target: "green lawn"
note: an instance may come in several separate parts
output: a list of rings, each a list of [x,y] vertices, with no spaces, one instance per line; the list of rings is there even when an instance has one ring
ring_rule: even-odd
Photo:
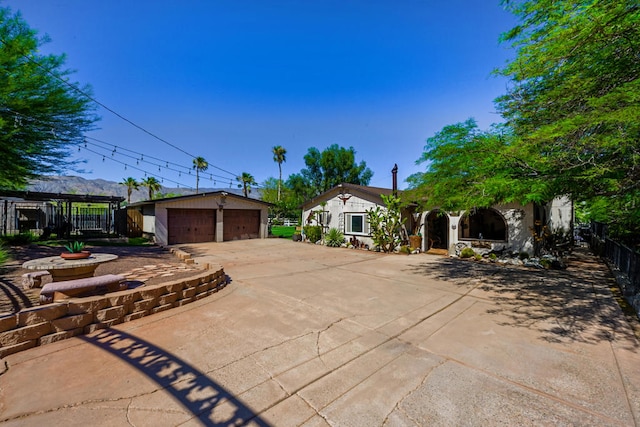
[[[293,234],[295,233],[295,226],[272,226],[271,231],[274,236],[276,236],[284,238],[291,239]]]

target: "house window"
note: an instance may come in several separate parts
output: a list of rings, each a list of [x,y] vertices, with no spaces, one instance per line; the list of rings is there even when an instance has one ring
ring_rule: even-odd
[[[346,219],[346,228],[345,232],[349,234],[369,235],[368,224],[366,214],[362,213],[345,213]]]
[[[479,239],[507,241],[507,225],[503,217],[496,210],[489,208],[479,208],[470,214],[466,214],[460,219],[459,236],[460,239]]]

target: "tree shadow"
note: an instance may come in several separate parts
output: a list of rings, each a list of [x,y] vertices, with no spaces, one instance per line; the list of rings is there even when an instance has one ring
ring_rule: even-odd
[[[22,289],[15,285],[10,281],[3,277],[0,277],[0,288],[8,300],[9,303],[12,307],[12,312],[17,312],[24,308],[28,308],[33,306],[33,303],[30,298],[26,295]],[[4,311],[3,309],[0,309],[0,313]]]
[[[438,280],[448,282],[455,286],[468,289],[471,282],[486,293],[493,306],[487,313],[496,314],[503,320],[500,325],[526,328],[539,331],[541,339],[550,342],[566,342],[570,341],[596,344],[601,341],[613,341],[614,337],[625,343],[633,350],[640,346],[631,328],[611,292],[610,287],[616,286],[615,280],[605,265],[589,254],[584,252],[572,254],[567,260],[568,268],[564,270],[545,270],[450,258],[439,260],[435,263],[415,265],[411,272]]]
[[[243,425],[249,422],[259,426],[270,426],[266,422],[224,388],[183,360],[142,339],[121,331],[107,329],[91,336],[80,336],[79,338],[108,352],[129,364],[144,374],[173,396],[178,402],[198,419],[203,425],[212,427],[216,426]],[[211,417],[219,404],[224,404],[232,409],[223,421],[212,421]],[[223,414],[216,414],[218,418]]]

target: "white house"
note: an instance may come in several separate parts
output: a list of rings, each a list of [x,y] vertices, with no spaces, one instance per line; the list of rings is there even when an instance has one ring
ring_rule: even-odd
[[[415,206],[408,207],[402,213],[407,234],[418,233],[423,236],[421,250],[444,249],[453,254],[463,246],[467,246],[489,250],[532,253],[534,249],[534,233],[540,234],[545,225],[552,231],[562,230],[566,233],[571,232],[573,225],[573,207],[569,198],[558,198],[545,205],[529,204],[524,206],[517,204],[496,205],[490,208],[480,208],[472,211],[446,212],[436,209],[424,212],[415,212]],[[380,206],[385,207],[380,195],[392,194],[392,189],[362,186],[350,184],[341,184],[303,204],[302,225],[321,225],[326,232],[330,228],[337,228],[342,231],[348,241],[356,239],[372,248],[373,244],[366,215],[367,210]],[[402,198],[402,191],[397,191],[398,195]]]
[[[271,204],[266,202],[222,191],[211,192],[135,203],[128,206],[128,210],[136,210],[140,212],[143,223],[141,228],[144,233],[153,235],[157,244],[167,245],[184,243],[213,242],[220,242],[233,240],[259,238],[266,238],[268,234],[268,210]]]
[[[325,232],[332,228],[336,228],[343,232],[347,241],[357,242],[370,248],[374,247],[369,228],[366,212],[378,206],[385,207],[381,195],[389,195],[393,193],[393,189],[365,186],[343,183],[312,199],[305,202],[302,206],[302,225],[321,225]],[[414,221],[412,216],[413,208],[408,208],[402,212],[407,233],[411,233]],[[397,191],[400,197],[403,191]]]

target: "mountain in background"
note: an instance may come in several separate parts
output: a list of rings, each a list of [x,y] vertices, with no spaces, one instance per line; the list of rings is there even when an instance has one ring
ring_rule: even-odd
[[[89,179],[73,176],[51,176],[45,178],[31,181],[27,189],[29,191],[55,193],[62,193],[84,195],[118,196],[127,198],[127,187],[117,182],[100,179]],[[155,193],[157,198],[159,192],[163,195],[184,195],[195,194],[195,190],[182,188],[167,187],[163,186],[160,191]],[[138,190],[134,190],[131,196],[131,203],[148,200],[148,190],[143,186]],[[236,187],[234,188],[200,188],[199,193],[222,191],[242,195],[242,190]],[[257,199],[261,196],[259,190],[253,190],[248,197]]]

